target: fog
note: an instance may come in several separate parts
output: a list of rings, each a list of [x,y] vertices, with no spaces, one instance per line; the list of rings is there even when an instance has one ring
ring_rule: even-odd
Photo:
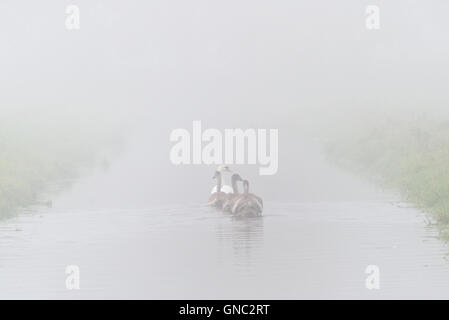
[[[425,110],[440,108],[449,100],[445,89],[448,68],[449,44],[445,39],[449,25],[445,15],[449,5],[443,1],[422,2],[418,1],[378,1],[381,11],[381,29],[372,31],[365,29],[365,1],[347,1],[340,3],[325,1],[283,1],[275,5],[270,1],[228,1],[224,3],[213,1],[126,1],[79,1],[73,2],[80,8],[80,29],[70,31],[65,28],[65,8],[70,2],[48,1],[33,3],[26,1],[1,1],[0,10],[2,111],[24,108],[31,114],[39,114],[43,108],[53,116],[73,118],[73,114],[95,120],[100,130],[107,118],[119,119],[131,141],[141,141],[139,147],[146,150],[145,163],[140,169],[148,172],[146,178],[164,182],[164,186],[146,185],[157,200],[171,189],[178,194],[177,200],[200,199],[205,179],[212,175],[214,168],[187,166],[175,167],[168,161],[170,132],[177,128],[191,128],[193,120],[201,120],[204,126],[223,130],[227,128],[279,128],[279,170],[276,176],[258,177],[254,166],[245,168],[244,173],[258,180],[255,186],[275,200],[279,198],[293,200],[305,193],[315,198],[323,195],[324,182],[333,180],[307,154],[309,145],[327,137],[329,127],[351,126],[358,113],[367,114],[396,108],[405,113],[421,108]],[[194,187],[180,195],[173,182],[177,179]]]
[[[374,187],[350,172],[346,172],[330,161],[323,150],[342,130],[350,135],[372,121],[387,119],[418,119],[429,116],[448,120],[449,82],[448,2],[442,0],[420,1],[403,0],[391,1],[329,0],[307,1],[196,1],[46,0],[42,1],[2,0],[0,4],[0,113],[3,132],[19,132],[24,140],[34,136],[36,153],[65,154],[73,146],[66,141],[76,142],[78,153],[91,155],[105,166],[79,175],[59,200],[61,205],[84,208],[143,208],[156,204],[205,204],[215,183],[212,179],[216,164],[174,165],[170,160],[170,151],[174,144],[169,138],[173,130],[183,128],[192,133],[192,121],[201,121],[204,129],[277,129],[279,133],[278,171],[273,175],[259,175],[259,164],[230,165],[231,169],[250,181],[251,190],[269,202],[283,203],[361,201],[378,197]],[[380,9],[380,30],[368,30],[365,25],[367,5],[377,5]],[[80,30],[67,30],[67,5],[77,5],[80,11]],[[54,144],[53,151],[42,151],[38,145]],[[114,152],[105,151],[112,141],[116,145]]]

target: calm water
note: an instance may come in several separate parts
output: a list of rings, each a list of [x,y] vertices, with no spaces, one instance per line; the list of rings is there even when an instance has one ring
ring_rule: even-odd
[[[202,205],[172,206],[119,210],[115,209],[73,210],[69,208],[37,209],[0,223],[0,298],[225,298],[449,298],[449,264],[444,258],[447,249],[435,238],[435,230],[425,225],[422,214],[412,209],[403,208],[384,200],[378,201],[280,204],[268,203],[265,210],[266,214],[262,219],[237,220]],[[79,265],[81,273],[81,289],[69,291],[65,287],[66,265]],[[368,290],[365,286],[365,267],[371,263],[380,267],[380,290]]]
[[[311,298],[449,298],[449,263],[445,257],[448,250],[436,237],[436,229],[426,225],[424,215],[417,210],[398,205],[395,197],[369,188],[363,183],[349,179],[347,174],[333,169],[310,148],[302,152],[300,171],[302,189],[296,192],[302,199],[294,203],[266,202],[263,219],[236,220],[201,203],[156,206],[148,201],[157,196],[151,190],[151,181],[161,181],[170,171],[149,170],[154,154],[145,155],[140,143],[135,147],[108,169],[88,175],[57,196],[49,195],[55,204],[53,208],[30,208],[11,219],[0,221],[0,298],[118,298],[227,299],[252,298],[256,299]],[[67,265],[77,265],[80,269],[81,290],[66,290]],[[365,285],[367,265],[377,265],[380,269],[380,290],[368,290]],[[208,199],[207,185],[204,189],[191,190]],[[212,183],[208,174],[207,183]]]

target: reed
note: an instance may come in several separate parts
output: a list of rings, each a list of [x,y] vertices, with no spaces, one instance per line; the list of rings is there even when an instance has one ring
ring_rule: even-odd
[[[23,113],[3,114],[0,118],[0,218],[4,218],[15,214],[18,208],[22,208],[49,200],[46,194],[64,187],[88,171],[93,169],[100,159],[103,149],[117,139],[111,128],[103,126],[100,131],[94,122],[78,117],[63,117],[52,114],[31,114]]]
[[[326,150],[330,159],[341,166],[373,180],[384,187],[391,188],[400,192],[404,200],[412,203],[430,213],[440,227],[444,237],[449,240],[449,121],[425,118],[416,118],[411,120],[385,119],[378,121],[367,122],[357,130],[345,135],[339,135],[327,144]]]

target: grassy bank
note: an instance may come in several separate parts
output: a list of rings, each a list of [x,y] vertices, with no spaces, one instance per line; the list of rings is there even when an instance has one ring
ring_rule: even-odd
[[[439,224],[443,232],[447,237],[449,224],[449,121],[417,117],[409,120],[396,118],[363,121],[357,128],[338,135],[327,145],[327,152],[330,158],[341,166],[372,179],[386,187],[400,191],[404,199],[429,212]]]
[[[15,213],[18,208],[29,206],[49,199],[43,198],[46,193],[54,190],[55,185],[71,184],[69,182],[79,177],[94,166],[98,161],[102,151],[110,145],[116,137],[112,133],[112,126],[102,125],[100,130],[94,120],[82,114],[70,113],[60,113],[41,110],[34,112],[27,110],[2,112],[0,119],[0,219]]]

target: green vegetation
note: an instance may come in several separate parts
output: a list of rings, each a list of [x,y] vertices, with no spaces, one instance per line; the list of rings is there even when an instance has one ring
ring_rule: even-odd
[[[0,119],[0,219],[13,214],[19,208],[35,204],[44,199],[43,195],[56,189],[56,185],[60,186],[68,184],[87,170],[92,169],[105,147],[112,142],[113,137],[111,127],[103,124],[100,130],[93,120],[74,113],[68,114],[57,113],[48,111],[31,112],[24,110],[2,112]]]
[[[342,134],[327,146],[328,155],[341,166],[348,168],[368,177],[385,186],[400,191],[404,199],[429,212],[439,225],[443,233],[447,238],[449,227],[449,122],[440,120],[425,118],[418,118],[413,120],[388,120],[376,121],[372,120],[360,123],[360,128]]]

